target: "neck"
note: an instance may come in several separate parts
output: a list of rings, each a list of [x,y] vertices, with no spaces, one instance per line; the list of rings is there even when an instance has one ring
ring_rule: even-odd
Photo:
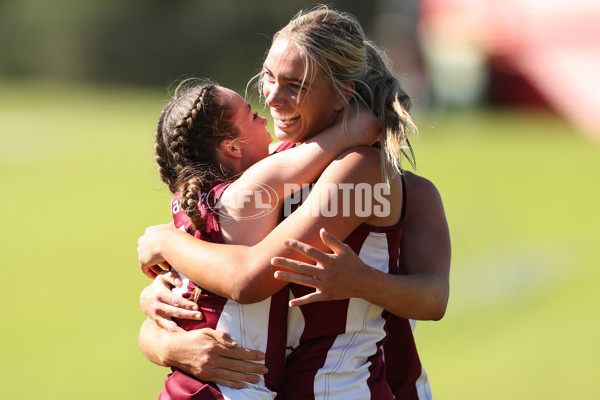
[[[216,159],[217,157],[217,162],[227,170],[230,171],[232,176],[236,176],[243,173],[242,162],[241,164],[241,159],[237,159],[225,156],[221,153],[218,153]]]

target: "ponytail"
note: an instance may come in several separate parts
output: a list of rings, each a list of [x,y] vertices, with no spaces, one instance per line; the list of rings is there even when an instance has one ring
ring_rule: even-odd
[[[416,166],[413,150],[409,141],[409,134],[418,131],[409,113],[412,104],[410,98],[401,85],[398,79],[391,70],[386,54],[371,42],[365,39],[365,46],[367,58],[367,67],[363,81],[368,91],[363,98],[370,105],[373,112],[378,117],[382,130],[381,142],[385,157],[381,158],[383,164],[391,164],[395,169],[400,170],[401,158],[405,157],[413,168]],[[384,168],[384,175],[387,181],[387,174]]]

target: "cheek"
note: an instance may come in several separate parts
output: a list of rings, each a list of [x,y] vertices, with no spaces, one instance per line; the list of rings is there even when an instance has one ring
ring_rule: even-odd
[[[267,98],[268,97],[272,90],[273,83],[266,80],[263,80],[262,85],[262,93],[265,98]]]

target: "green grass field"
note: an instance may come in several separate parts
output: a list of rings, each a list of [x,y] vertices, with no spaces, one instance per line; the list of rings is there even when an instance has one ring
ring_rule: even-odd
[[[149,282],[136,265],[136,240],[147,225],[169,221],[169,193],[157,176],[153,158],[153,128],[166,99],[165,91],[118,88],[85,88],[60,85],[0,82],[0,173],[3,183],[1,244],[5,258],[1,291],[0,384],[3,399],[156,399],[166,371],[147,362],[137,348],[137,333],[143,318],[138,305],[139,292]],[[558,118],[542,114],[478,111],[417,118],[421,135],[414,141],[419,173],[434,181],[442,193],[451,229],[453,248],[450,303],[443,321],[419,323],[415,335],[436,399],[600,399],[599,297],[600,287],[600,211],[600,144],[586,139]]]

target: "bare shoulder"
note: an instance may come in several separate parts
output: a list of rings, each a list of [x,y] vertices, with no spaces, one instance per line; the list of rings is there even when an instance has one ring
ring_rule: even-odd
[[[380,175],[380,166],[381,154],[378,150],[368,146],[358,146],[345,151],[337,156],[335,160],[330,164],[328,168],[345,170],[350,171],[355,174],[358,173],[363,174],[366,172],[373,174]]]
[[[440,193],[434,183],[428,179],[408,171],[403,172],[406,184],[406,198],[407,208],[411,209],[407,216],[408,217],[412,215],[417,216],[422,214],[420,211],[427,214],[438,213],[444,214],[442,199]]]
[[[381,183],[383,180],[381,169],[381,156],[379,150],[371,148],[367,146],[357,146],[338,155],[336,159],[328,165],[316,183],[317,187],[320,185],[337,184],[374,184]]]
[[[407,187],[407,195],[415,196],[419,198],[434,197],[441,198],[438,190],[434,183],[428,179],[409,171],[403,171],[404,176]]]
[[[357,160],[366,160],[364,161],[374,160],[379,161],[381,154],[379,150],[369,146],[357,146],[343,152],[339,154],[336,160],[342,160],[346,159]]]

